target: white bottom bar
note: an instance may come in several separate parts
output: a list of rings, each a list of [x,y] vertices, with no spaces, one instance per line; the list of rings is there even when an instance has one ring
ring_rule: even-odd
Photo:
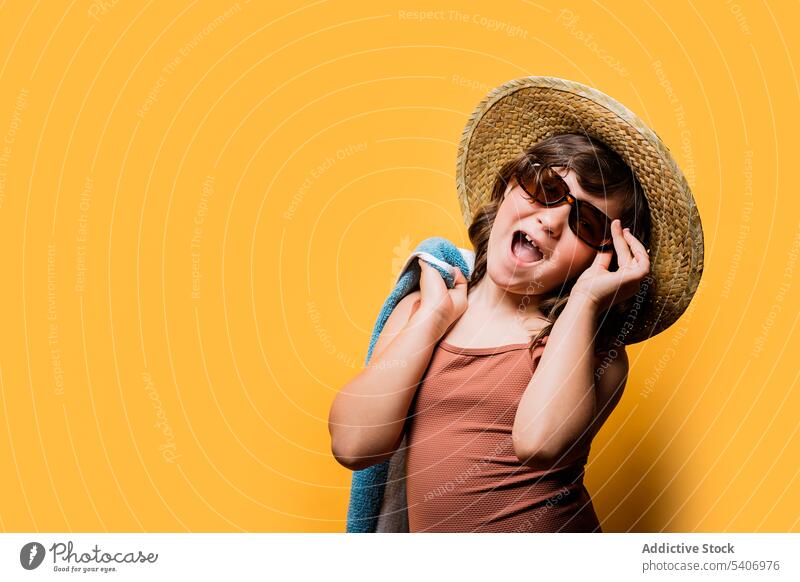
[[[238,580],[261,579],[306,579],[422,582],[426,580],[573,580],[580,576],[618,580],[672,579],[677,580],[800,580],[800,534],[452,534],[4,534],[0,535],[0,580],[100,579],[113,580],[219,579]]]

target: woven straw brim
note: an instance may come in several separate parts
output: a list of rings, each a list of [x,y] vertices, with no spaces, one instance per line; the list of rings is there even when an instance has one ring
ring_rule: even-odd
[[[699,214],[687,181],[665,145],[639,118],[617,101],[597,90],[579,83],[552,77],[528,77],[510,81],[492,91],[478,106],[465,127],[459,147],[457,162],[457,189],[465,223],[469,226],[476,210],[489,199],[496,175],[504,163],[546,137],[567,133],[580,133],[603,142],[620,155],[634,172],[642,185],[649,205],[652,225],[650,245],[651,281],[642,286],[641,299],[636,305],[636,313],[622,340],[627,344],[644,340],[666,329],[685,311],[698,286],[703,269],[703,234]]]

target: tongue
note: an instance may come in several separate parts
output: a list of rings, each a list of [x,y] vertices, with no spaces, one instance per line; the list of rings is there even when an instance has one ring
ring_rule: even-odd
[[[515,237],[512,248],[515,255],[523,261],[528,262],[534,262],[540,260],[543,256],[541,252],[525,240],[520,237]]]

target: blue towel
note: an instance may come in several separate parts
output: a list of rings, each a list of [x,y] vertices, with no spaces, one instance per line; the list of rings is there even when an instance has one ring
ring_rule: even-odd
[[[347,518],[347,533],[408,532],[407,507],[405,492],[405,436],[399,448],[390,459],[362,470],[354,471],[352,476],[350,500]],[[384,303],[373,329],[365,363],[369,364],[375,344],[384,325],[394,308],[403,297],[419,288],[421,269],[416,259],[418,257],[435,267],[443,277],[448,288],[453,288],[455,282],[454,269],[459,268],[465,277],[469,280],[474,264],[474,251],[458,248],[449,240],[439,237],[432,237],[421,242],[406,260],[394,288]]]

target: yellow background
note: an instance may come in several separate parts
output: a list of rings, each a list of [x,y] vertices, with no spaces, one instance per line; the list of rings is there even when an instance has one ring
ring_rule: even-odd
[[[0,6],[0,238],[4,265],[0,365],[0,529],[12,531],[343,531],[351,475],[330,456],[326,417],[333,395],[361,367],[377,313],[406,254],[423,238],[441,235],[468,247],[453,184],[457,143],[469,113],[489,89],[517,76],[552,75],[586,83],[621,101],[648,122],[667,143],[690,181],[702,216],[706,247],[704,279],[690,309],[668,332],[630,348],[632,371],[623,400],[593,445],[586,481],[605,531],[799,531],[798,255],[800,234],[796,183],[800,94],[796,3],[732,2],[395,2],[369,6],[361,2],[107,2],[4,2]]]

